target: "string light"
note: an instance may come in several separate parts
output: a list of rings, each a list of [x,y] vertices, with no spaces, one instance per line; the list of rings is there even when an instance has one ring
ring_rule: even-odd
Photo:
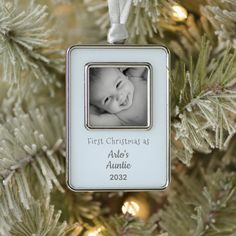
[[[187,10],[183,7],[179,5],[175,5],[173,6],[172,7],[172,19],[178,22],[180,22],[186,20],[188,16],[188,14]]]
[[[100,234],[102,230],[102,227],[95,227],[97,228],[90,229],[86,234],[86,236],[99,236],[102,234]]]
[[[80,235],[84,228],[83,228],[82,224],[78,223],[75,224],[77,225],[73,231],[74,232],[71,232],[70,236],[76,236]]]
[[[149,216],[150,212],[150,207],[148,202],[145,196],[141,194],[138,195],[130,196],[125,200],[121,209],[123,214],[127,214],[127,213],[135,217],[139,217],[140,218],[145,219]]]
[[[127,214],[128,213],[132,215],[132,216],[136,216],[138,213],[140,209],[139,205],[134,201],[125,201],[123,207],[122,205],[122,210],[123,214]]]

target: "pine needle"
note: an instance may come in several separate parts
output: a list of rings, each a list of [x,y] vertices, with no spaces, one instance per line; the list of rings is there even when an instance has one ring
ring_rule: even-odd
[[[235,66],[236,60],[236,51],[228,49],[224,57],[217,60],[210,57],[211,53],[210,47],[206,40],[203,40],[202,46],[196,63],[191,62],[189,66],[182,65],[177,66],[172,78],[172,111],[173,125],[175,136],[175,140],[182,142],[182,148],[186,150],[184,154],[179,147],[179,154],[176,148],[175,155],[188,165],[193,152],[198,151],[204,153],[209,153],[213,148],[226,149],[230,140],[236,132],[236,124],[232,114],[236,115],[236,95],[234,85],[236,82],[236,70]]]
[[[169,204],[162,210],[158,214],[161,219],[160,223],[161,229],[168,233],[168,236],[175,236],[190,235],[197,236],[201,235],[208,236],[222,236],[220,235],[229,236],[234,236],[236,230],[235,221],[236,217],[235,210],[236,197],[235,184],[235,174],[225,173],[219,170],[215,173],[202,173],[205,177],[198,176],[197,178],[194,174],[191,176],[182,175],[179,181],[175,183],[175,189],[168,198]]]
[[[230,45],[235,48],[236,48],[236,34],[235,30],[236,26],[236,2],[233,0],[227,0],[223,1],[219,0],[208,0],[206,5],[201,7],[201,12],[211,23],[214,28],[215,32],[215,33],[218,37],[220,42],[225,42],[225,43]]]
[[[94,221],[95,225],[96,226],[87,226],[88,230],[92,229],[96,229],[96,228],[100,230],[102,235],[105,236],[117,236],[121,235],[134,236],[144,236],[142,235],[149,236],[160,236],[157,231],[157,215],[155,215],[155,214],[146,221],[130,216],[132,215],[126,214],[128,215],[114,215],[107,219],[100,217],[98,220]]]
[[[18,189],[20,200],[27,209],[29,208],[29,200],[32,196],[32,188],[33,180],[27,176],[34,174],[37,182],[42,190],[42,191],[49,192],[54,184],[60,191],[64,191],[56,176],[57,176],[64,172],[64,160],[59,158],[64,155],[65,146],[64,141],[65,130],[64,125],[64,112],[60,109],[47,109],[42,108],[38,109],[34,109],[26,113],[22,110],[19,109],[14,116],[8,118],[4,124],[0,124],[0,177],[7,191],[8,186],[11,186],[12,180]],[[29,173],[28,170],[29,166],[33,167]]]
[[[42,80],[44,84],[50,84],[55,83],[56,85],[57,79],[54,73],[63,73],[64,71],[63,61],[64,61],[62,52],[61,52],[55,48],[58,43],[52,36],[53,34],[50,23],[46,6],[37,5],[32,0],[25,10],[21,10],[16,0],[10,2],[5,0],[0,2],[0,56],[2,71],[2,80],[11,83],[17,83],[22,78],[25,72],[30,73],[36,78]]]
[[[56,214],[53,206],[49,204],[50,200],[49,197],[41,196],[41,200],[30,199],[29,204],[29,208],[26,209],[19,201],[16,191],[11,188],[10,195],[14,196],[14,209],[8,209],[8,201],[1,195],[0,214],[0,220],[1,224],[0,231],[0,235],[9,236],[33,236],[31,235],[63,236],[67,226],[67,222],[60,223],[59,220],[61,213],[59,210]]]

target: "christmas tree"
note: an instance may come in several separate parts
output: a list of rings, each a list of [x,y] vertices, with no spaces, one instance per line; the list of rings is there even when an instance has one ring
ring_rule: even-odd
[[[131,10],[127,24],[130,37],[127,43],[142,44],[164,44],[170,49],[172,58],[171,85],[171,132],[172,182],[166,191],[101,193],[93,192],[75,193],[67,189],[65,175],[65,49],[74,44],[104,43],[109,26],[107,0],[34,0],[1,0],[0,5],[0,178],[0,236],[42,235],[69,236],[116,236],[120,235],[135,236],[201,236],[236,236],[236,230],[236,174],[236,137],[236,17],[236,0],[198,0],[194,1],[178,0],[133,0]]]

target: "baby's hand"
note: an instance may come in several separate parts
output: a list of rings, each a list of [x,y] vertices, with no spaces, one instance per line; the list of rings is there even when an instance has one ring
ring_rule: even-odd
[[[96,107],[92,105],[90,105],[89,110],[90,115],[100,115],[101,114],[100,110]]]
[[[116,115],[107,113],[100,114],[99,111],[96,107],[91,105],[90,108],[89,121],[92,126],[103,126],[101,127],[110,126],[121,126],[122,124],[120,120]]]
[[[129,68],[129,69],[125,71],[125,75],[131,77],[140,77],[144,78],[145,77],[144,75],[146,71],[146,68],[144,67],[138,67],[136,68]]]
[[[90,105],[89,112],[90,124],[93,125],[99,125],[102,121],[101,113],[100,113],[98,108],[92,105]]]

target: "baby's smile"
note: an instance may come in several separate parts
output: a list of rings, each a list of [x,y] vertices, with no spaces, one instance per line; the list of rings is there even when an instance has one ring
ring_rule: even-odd
[[[101,73],[99,79],[94,81],[92,84],[90,91],[91,96],[90,97],[91,104],[92,104],[110,113],[117,113],[123,110],[127,109],[132,105],[134,90],[134,86],[130,80],[123,74],[117,69],[111,69],[107,68],[105,69],[101,69]]]
[[[133,102],[129,100],[131,99],[130,98],[131,94],[129,93],[125,96],[125,100],[124,98],[120,105],[121,106],[125,108],[127,107],[125,106],[132,105],[128,103],[132,102],[131,103]]]

